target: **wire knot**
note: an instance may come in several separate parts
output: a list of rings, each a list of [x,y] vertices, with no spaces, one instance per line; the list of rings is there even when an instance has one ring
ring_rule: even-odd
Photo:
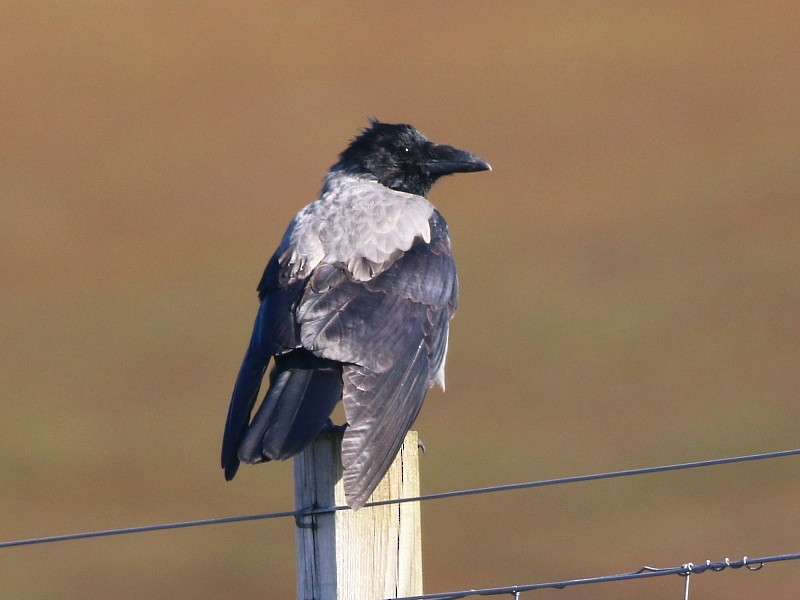
[[[314,520],[314,515],[313,511],[318,508],[315,503],[314,505],[297,509],[294,513],[295,526],[302,529],[313,529],[317,526]],[[303,521],[304,518],[310,519],[307,521]]]

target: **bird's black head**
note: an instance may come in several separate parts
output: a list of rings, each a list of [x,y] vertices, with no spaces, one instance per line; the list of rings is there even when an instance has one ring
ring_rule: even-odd
[[[394,190],[425,196],[433,185],[440,177],[454,173],[490,170],[490,165],[479,157],[451,146],[433,143],[413,127],[407,124],[389,124],[371,120],[371,127],[364,129],[340,155],[340,159],[335,167],[350,173],[373,177],[380,183]]]

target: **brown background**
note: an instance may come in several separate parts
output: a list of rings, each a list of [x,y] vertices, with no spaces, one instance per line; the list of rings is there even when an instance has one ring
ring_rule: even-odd
[[[429,449],[421,464],[424,493],[800,447],[800,210],[800,5],[793,2],[460,3],[7,2],[0,11],[0,273],[1,331],[0,540],[288,509],[292,506],[290,463],[247,468],[226,485],[217,462],[227,402],[256,310],[255,284],[291,216],[315,196],[325,169],[369,116],[413,123],[435,140],[461,146],[487,158],[496,170],[440,182],[431,196],[450,222],[462,283],[462,304],[451,335],[447,393],[432,392],[416,426]],[[800,551],[800,462],[789,459],[423,504],[425,582],[428,592],[601,575],[640,568]],[[286,519],[0,550],[0,595],[7,598],[291,598],[294,593],[294,524]],[[705,599],[794,598],[800,586],[800,563],[694,577],[691,595]],[[673,577],[530,594],[531,598],[678,598],[683,581]]]

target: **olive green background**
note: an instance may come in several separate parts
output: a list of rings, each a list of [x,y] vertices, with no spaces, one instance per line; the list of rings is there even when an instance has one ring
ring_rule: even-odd
[[[433,139],[471,150],[492,162],[494,172],[447,178],[430,195],[450,223],[463,299],[451,334],[447,392],[432,391],[416,425],[429,450],[420,464],[425,493],[800,447],[800,5],[794,2],[491,2],[304,3],[184,2],[6,2],[0,10],[0,461],[0,540],[291,509],[291,463],[246,468],[225,484],[217,459],[230,390],[250,334],[260,273],[293,213],[316,196],[323,173],[369,116],[412,123]],[[585,577],[681,563],[800,551],[800,459],[789,459],[424,503],[423,507],[424,588],[429,592]],[[0,550],[0,596],[7,598],[291,598],[294,594],[294,523],[284,519]],[[799,562],[693,577],[693,599],[795,598],[800,585]],[[669,578],[531,593],[531,599],[681,598],[683,579]]]

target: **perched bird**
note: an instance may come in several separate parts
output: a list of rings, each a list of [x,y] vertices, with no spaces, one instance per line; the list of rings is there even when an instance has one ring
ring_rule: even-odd
[[[474,155],[447,145],[434,144],[409,124],[388,124],[373,120],[342,153],[326,175],[319,198],[296,214],[258,284],[260,302],[252,337],[234,388],[224,432],[221,463],[228,481],[233,478],[240,464],[286,459],[302,451],[324,429],[337,402],[342,400],[347,424],[342,443],[343,478],[347,502],[353,509],[363,506],[392,463],[419,412],[428,388],[437,383],[444,389],[444,369],[450,320],[457,307],[458,285],[446,221],[426,198],[433,184],[443,175],[492,169],[488,163]],[[265,399],[250,420],[269,360],[274,362]]]

